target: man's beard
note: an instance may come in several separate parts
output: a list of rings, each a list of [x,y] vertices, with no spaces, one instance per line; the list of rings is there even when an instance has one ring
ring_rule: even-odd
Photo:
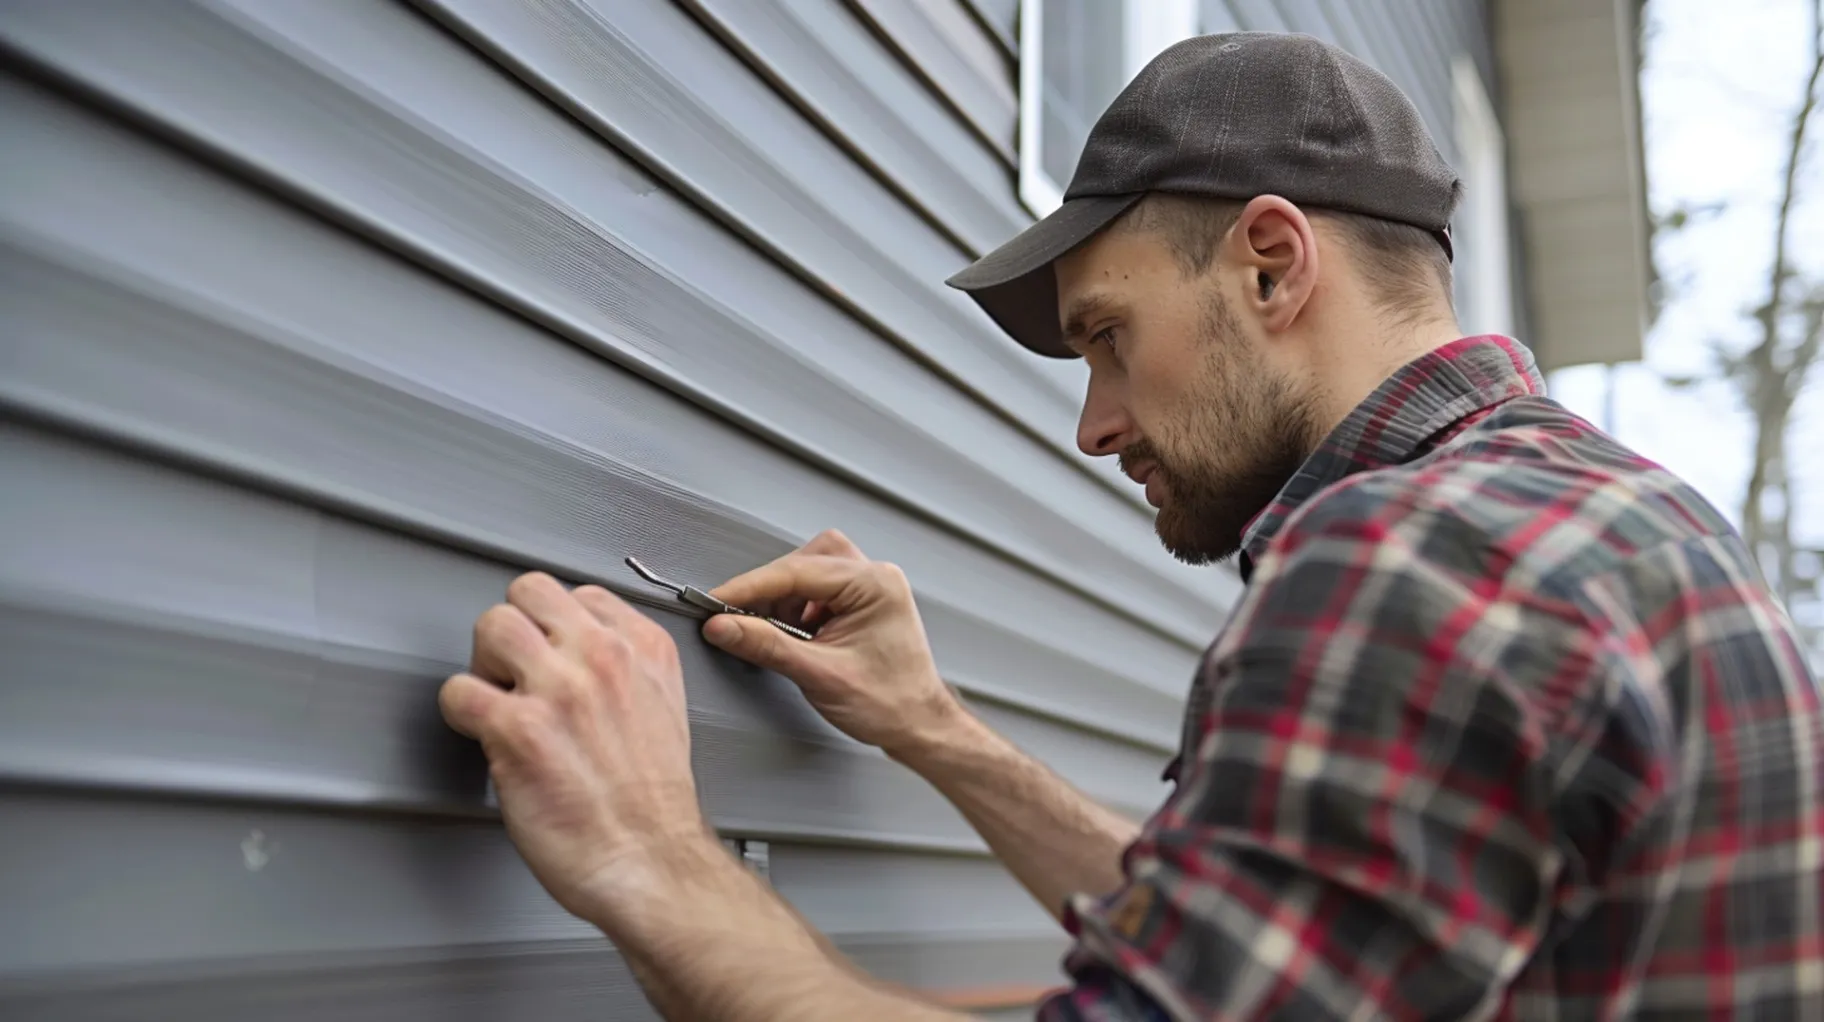
[[[1246,525],[1273,500],[1318,442],[1308,402],[1300,400],[1291,381],[1271,369],[1250,347],[1219,294],[1209,301],[1201,347],[1206,354],[1196,403],[1178,411],[1161,425],[1159,445],[1148,436],[1128,446],[1119,455],[1123,467],[1152,462],[1165,494],[1155,524],[1156,533],[1170,554],[1187,564],[1202,565],[1225,559],[1239,550]]]

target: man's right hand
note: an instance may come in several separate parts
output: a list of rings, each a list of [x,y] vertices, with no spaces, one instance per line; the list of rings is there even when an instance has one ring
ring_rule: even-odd
[[[764,621],[740,615],[717,615],[704,624],[708,642],[792,679],[827,720],[852,737],[878,746],[929,781],[959,809],[998,857],[1055,918],[1072,892],[1107,893],[1122,884],[1121,853],[1138,833],[1138,824],[1102,807],[981,723],[939,677],[909,585],[896,566],[868,560],[854,544],[834,531],[823,533],[799,550],[717,587],[712,594],[732,604],[816,629],[814,641],[797,640]]]
[[[798,550],[733,579],[711,592],[728,603],[817,630],[813,642],[793,638],[763,620],[737,615],[717,615],[704,624],[705,640],[743,659],[782,674],[796,683],[823,717],[850,736],[894,754],[941,733],[965,715],[959,700],[938,674],[909,584],[896,565],[868,560],[852,542],[836,531],[825,531]]]

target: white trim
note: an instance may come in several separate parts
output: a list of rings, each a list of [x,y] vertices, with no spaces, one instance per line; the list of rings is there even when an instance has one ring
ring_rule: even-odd
[[[1019,0],[1019,82],[1018,187],[1019,199],[1037,218],[1047,215],[1061,205],[1066,182],[1053,180],[1043,168],[1040,109],[1043,70],[1042,27],[1046,0]],[[1164,49],[1199,32],[1199,0],[1095,0],[1107,3],[1123,3],[1123,79],[1127,82]]]
[[[1476,65],[1465,54],[1454,57],[1451,67],[1455,130],[1465,194],[1457,219],[1463,230],[1453,231],[1463,307],[1458,310],[1464,328],[1469,332],[1513,334],[1514,324],[1506,170],[1506,144],[1503,132]]]
[[[1124,25],[1125,75],[1130,80],[1162,51],[1174,44],[1198,34],[1200,17],[1198,0],[1126,0]]]
[[[1042,23],[1044,0],[1021,0],[1019,12],[1019,75],[1018,182],[1019,198],[1035,217],[1044,217],[1061,205],[1064,183],[1053,181],[1043,168],[1042,160],[1040,103],[1042,95],[1043,56],[1042,49]]]

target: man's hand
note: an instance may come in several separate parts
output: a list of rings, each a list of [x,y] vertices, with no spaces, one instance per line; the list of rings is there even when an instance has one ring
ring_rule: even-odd
[[[440,690],[440,706],[451,727],[479,740],[488,758],[508,833],[542,884],[567,911],[593,920],[612,913],[617,892],[642,883],[660,866],[667,844],[707,837],[691,770],[685,694],[676,646],[661,627],[600,586],[584,586],[570,591],[548,575],[534,572],[517,578],[508,589],[507,602],[488,609],[476,622],[471,672],[452,676]]]
[[[796,640],[761,620],[723,614],[706,621],[704,635],[713,644],[792,679],[827,720],[854,738],[879,746],[938,788],[987,841],[993,851],[1049,912],[1059,915],[1072,892],[1107,893],[1123,882],[1119,856],[1139,831],[1136,824],[1100,806],[979,722],[939,677],[907,580],[893,565],[869,561],[851,541],[831,530],[769,565],[739,576],[712,592],[729,603],[817,629],[814,641]]]
[[[732,604],[818,630],[813,642],[794,639],[761,620],[735,615],[714,616],[704,626],[705,639],[742,658],[785,675],[799,685],[811,703],[827,720],[850,736],[894,753],[943,732],[964,716],[960,702],[938,674],[910,587],[894,565],[868,560],[853,543],[836,531],[825,531],[797,551],[717,587],[711,594]]]
[[[716,843],[699,809],[690,765],[685,696],[677,650],[665,630],[605,590],[589,585],[570,591],[546,574],[530,573],[511,583],[507,603],[490,608],[477,621],[471,671],[448,678],[439,695],[445,717],[458,731],[479,739],[488,757],[508,833],[539,880],[565,909],[601,927],[620,950],[651,999],[667,1018],[724,1018],[739,1022],[774,1018],[916,1020],[958,1018],[879,988],[838,960],[833,948]]]
[[[677,650],[665,630],[599,586],[568,589],[547,575],[530,572],[511,583],[506,601],[478,619],[470,671],[447,679],[439,694],[443,714],[455,729],[479,740],[487,754],[508,833],[542,884],[566,910],[603,928],[656,1004],[668,1018],[933,1020],[960,1018],[870,983],[761,882],[719,847],[701,813],[691,769],[685,694]],[[976,722],[938,675],[907,583],[895,567],[869,561],[843,536],[827,531],[794,553],[718,587],[714,595],[738,605],[819,628],[814,642],[793,639],[765,621],[721,614],[704,624],[710,642],[793,678],[826,718],[853,737],[909,756],[961,809],[1041,901],[1056,907],[1067,890],[1111,890],[1121,841],[1104,812]]]

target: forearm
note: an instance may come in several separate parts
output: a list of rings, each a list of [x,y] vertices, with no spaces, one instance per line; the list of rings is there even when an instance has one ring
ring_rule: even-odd
[[[588,913],[622,952],[653,1003],[667,1019],[769,1020],[788,1017],[807,1021],[866,1018],[892,1022],[932,1022],[961,1018],[888,991],[860,974],[759,879],[736,863],[712,838],[668,848],[644,869],[618,877],[601,910]]]
[[[1139,833],[1139,825],[1101,806],[965,711],[956,720],[930,737],[891,755],[930,782],[959,809],[1005,866],[1054,917],[1061,917],[1067,896],[1077,892],[1099,895],[1113,891],[1123,882],[1120,861],[1123,850]]]

